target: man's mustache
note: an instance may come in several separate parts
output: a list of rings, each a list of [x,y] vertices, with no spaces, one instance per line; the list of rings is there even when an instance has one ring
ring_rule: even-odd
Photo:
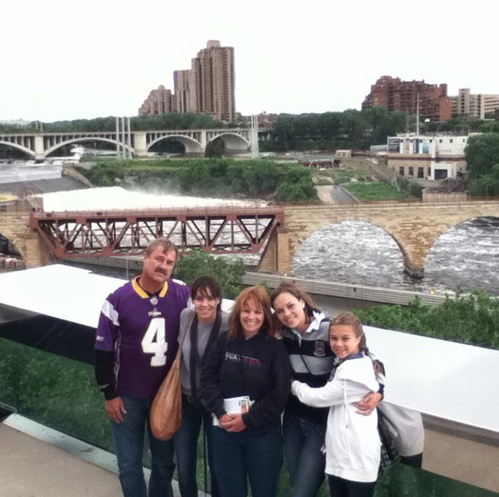
[[[167,274],[165,270],[161,269],[156,269],[157,270],[154,272],[158,273],[163,274],[161,275],[167,276]]]

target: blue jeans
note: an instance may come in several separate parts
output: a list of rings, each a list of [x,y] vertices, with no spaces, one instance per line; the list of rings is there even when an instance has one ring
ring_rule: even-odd
[[[325,456],[321,450],[325,441],[326,426],[310,422],[294,415],[285,413],[283,423],[284,450],[286,462],[289,472],[292,491],[291,497],[315,497],[317,494],[325,478]]]
[[[197,406],[188,400],[186,396],[182,394],[182,424],[180,429],[174,436],[174,441],[177,466],[177,470],[180,493],[182,497],[198,497],[198,488],[196,478],[197,470],[197,451],[199,435],[202,423],[203,424],[207,439],[208,455],[208,460],[211,476],[211,497],[220,497],[218,486],[214,470],[214,464],[212,435],[213,427],[211,414],[202,408]]]
[[[282,441],[280,425],[263,434],[255,434],[244,431],[237,433],[230,433],[221,428],[213,427],[213,441],[215,456],[215,468],[219,484],[221,497],[248,497],[248,478],[253,497],[275,497],[277,493],[278,478],[282,464]]]
[[[113,431],[119,470],[119,477],[123,492],[125,497],[172,497],[173,493],[171,484],[175,467],[173,458],[174,446],[172,440],[162,441],[155,438],[150,430],[149,416],[152,399],[140,399],[123,395],[122,399],[125,406],[126,412],[123,423],[111,422]],[[151,456],[151,475],[149,483],[149,493],[147,493],[142,463],[144,442],[144,434],[146,426],[148,434]]]

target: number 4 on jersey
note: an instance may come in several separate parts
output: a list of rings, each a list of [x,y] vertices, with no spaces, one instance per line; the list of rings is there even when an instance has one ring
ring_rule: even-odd
[[[141,343],[143,352],[147,354],[154,354],[151,360],[151,367],[165,366],[166,362],[166,353],[168,346],[165,339],[165,319],[162,317],[157,317],[152,319]]]

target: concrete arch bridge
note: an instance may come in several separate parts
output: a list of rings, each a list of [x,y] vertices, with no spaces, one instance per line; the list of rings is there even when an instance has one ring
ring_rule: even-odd
[[[127,151],[136,158],[147,157],[150,150],[156,143],[165,140],[177,140],[184,145],[186,153],[203,154],[208,144],[217,138],[221,138],[225,142],[227,153],[235,153],[251,150],[251,129],[236,128],[238,129],[169,130],[147,131],[131,131],[129,136],[121,133],[111,132],[79,132],[57,133],[28,133],[0,134],[0,145],[8,146],[21,151],[31,158],[39,160],[45,159],[58,149],[66,145],[73,145],[91,141],[108,143]]]
[[[473,200],[464,202],[442,203],[402,202],[374,202],[349,205],[328,205],[288,206],[283,207],[285,223],[275,230],[260,261],[259,270],[290,274],[293,258],[303,242],[317,230],[328,225],[350,220],[369,222],[385,230],[395,241],[399,247],[403,256],[405,271],[412,276],[418,278],[423,277],[425,262],[429,251],[440,235],[459,223],[470,219],[482,217],[499,217],[499,201]]]

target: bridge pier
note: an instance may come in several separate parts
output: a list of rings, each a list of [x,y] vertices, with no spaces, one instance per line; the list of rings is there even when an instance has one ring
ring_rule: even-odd
[[[420,267],[408,264],[405,261],[404,266],[404,273],[409,275],[411,278],[420,280],[424,278],[424,267]]]
[[[256,270],[264,272],[278,272],[279,274],[286,275],[291,272],[291,261],[292,263],[289,241],[289,229],[282,227],[278,227],[274,232],[269,240]]]
[[[138,158],[147,158],[147,139],[146,132],[142,132],[136,131],[135,133],[134,140],[135,156]]]
[[[44,139],[42,135],[35,135],[34,143],[35,159],[38,160],[42,160],[45,158],[45,154]]]
[[[43,266],[53,262],[53,258],[46,244],[42,242],[39,235],[34,232],[30,232],[25,241],[23,257],[25,262],[26,269]]]
[[[37,232],[32,231],[29,225],[29,212],[23,210],[19,206],[19,210],[2,213],[0,220],[0,233],[12,243],[23,259],[26,268],[32,268],[42,266],[50,263],[53,259],[47,246],[42,241]]]

